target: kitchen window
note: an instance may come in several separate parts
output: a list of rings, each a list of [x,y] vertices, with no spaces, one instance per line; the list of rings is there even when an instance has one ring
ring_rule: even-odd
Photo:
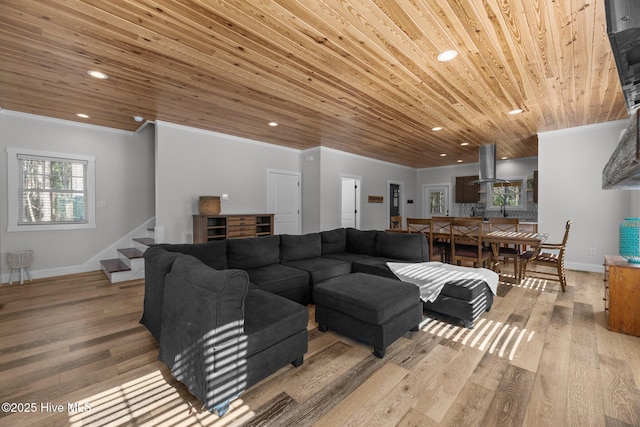
[[[489,207],[493,209],[504,209],[522,208],[524,207],[523,192],[523,179],[517,179],[506,182],[495,182],[490,184]]]
[[[7,148],[9,161],[8,174],[9,194],[8,231],[60,230],[69,229],[95,228],[94,190],[95,186],[95,157],[89,156],[57,153],[11,148]]]

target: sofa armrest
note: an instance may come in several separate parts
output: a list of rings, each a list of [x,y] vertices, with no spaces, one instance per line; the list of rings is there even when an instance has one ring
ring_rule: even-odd
[[[190,392],[196,396],[210,409],[243,391],[243,360],[246,347],[246,338],[244,332],[244,303],[249,285],[247,273],[240,270],[213,270],[191,256],[180,254],[167,277],[165,286],[159,359],[170,367],[173,376],[186,385]]]

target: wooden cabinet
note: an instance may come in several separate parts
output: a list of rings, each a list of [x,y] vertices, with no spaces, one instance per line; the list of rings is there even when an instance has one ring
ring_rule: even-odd
[[[480,178],[476,175],[477,176],[466,176],[456,177],[455,202],[458,203],[478,203],[480,199],[479,193],[480,189],[480,184],[468,184],[471,182]]]
[[[247,215],[219,215],[215,216],[199,215],[193,215],[193,239],[194,243],[200,243],[222,239],[243,238],[248,238],[269,235],[273,235],[273,226],[274,214],[249,214]]]
[[[606,255],[605,260],[604,286],[605,286],[604,300],[609,330],[636,336],[640,336],[640,264],[636,264],[630,263],[620,256]]]

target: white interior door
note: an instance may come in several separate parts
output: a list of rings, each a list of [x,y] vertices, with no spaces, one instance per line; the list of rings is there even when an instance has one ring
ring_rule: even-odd
[[[342,185],[341,222],[342,227],[346,227],[359,228],[360,224],[360,179],[355,178],[342,177]]]
[[[291,172],[268,171],[268,207],[269,213],[274,213],[274,234],[300,234],[300,227],[301,223],[300,218],[301,202],[300,191],[300,174]]]
[[[428,218],[435,216],[449,216],[450,212],[450,200],[449,196],[450,192],[450,186],[446,185],[425,185],[423,188],[423,217]]]

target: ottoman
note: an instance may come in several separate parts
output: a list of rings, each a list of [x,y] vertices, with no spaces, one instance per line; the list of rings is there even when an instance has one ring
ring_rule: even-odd
[[[417,286],[393,279],[362,273],[354,273],[322,281],[314,286],[313,297],[315,305],[315,319],[318,324],[318,329],[323,332],[329,329],[373,346],[375,356],[383,358],[389,345],[410,330],[416,330],[422,319],[422,304]]]
[[[493,294],[489,287],[484,281],[475,279],[463,279],[450,282],[445,285],[437,299],[433,303],[424,301],[424,309],[456,318],[461,320],[466,328],[473,329],[475,320],[485,312],[491,309],[493,301]]]

